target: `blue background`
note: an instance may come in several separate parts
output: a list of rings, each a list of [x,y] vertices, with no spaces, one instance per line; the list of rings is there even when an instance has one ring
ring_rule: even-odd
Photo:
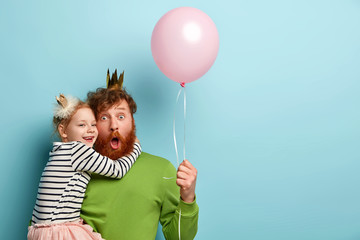
[[[139,104],[136,116],[137,133],[145,151],[165,157],[176,165],[172,128],[175,110],[179,151],[182,152],[182,104],[175,105],[176,96],[180,86],[163,75],[154,62],[151,54],[150,41],[153,28],[162,15],[175,7],[188,6],[199,8],[210,16],[217,26],[220,38],[220,46],[217,59],[209,72],[200,79],[187,85],[186,156],[198,169],[197,198],[200,209],[199,230],[196,239],[246,239],[251,240],[274,239],[306,239],[347,240],[360,239],[360,156],[359,152],[360,138],[360,0],[247,1],[235,0],[211,1],[169,0],[97,1],[14,1],[2,1],[0,8],[0,63],[1,149],[0,202],[1,210],[0,239],[25,239],[28,224],[36,196],[38,182],[53,139],[51,121],[54,96],[61,92],[85,98],[88,91],[105,85],[106,70],[125,70],[125,86]]]

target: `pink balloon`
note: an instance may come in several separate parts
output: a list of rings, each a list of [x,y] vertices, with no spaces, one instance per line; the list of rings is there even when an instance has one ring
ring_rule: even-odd
[[[217,29],[210,17],[200,10],[192,7],[180,7],[167,12],[157,23],[153,31],[151,41],[151,48],[153,57],[158,67],[167,77],[176,82],[183,83],[188,83],[196,80],[205,74],[213,64],[217,56],[219,45],[219,39]]]

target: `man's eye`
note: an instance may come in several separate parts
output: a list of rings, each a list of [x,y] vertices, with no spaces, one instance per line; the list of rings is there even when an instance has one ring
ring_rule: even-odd
[[[106,116],[102,116],[101,119],[102,120],[107,120],[107,117]]]
[[[79,124],[80,128],[81,127],[85,126],[85,124]]]
[[[120,115],[119,118],[120,119],[124,119],[126,117],[124,115]]]

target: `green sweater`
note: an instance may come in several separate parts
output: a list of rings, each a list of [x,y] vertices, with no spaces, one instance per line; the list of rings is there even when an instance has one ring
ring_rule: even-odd
[[[93,174],[90,182],[87,188],[81,211],[81,217],[107,240],[140,240],[155,239],[159,220],[162,225],[165,238],[169,240],[174,240],[179,238],[178,228],[179,212],[181,208],[181,240],[194,239],[197,231],[198,221],[198,206],[195,201],[192,203],[186,203],[180,200],[179,188],[176,184],[176,169],[168,160],[142,152],[130,171],[120,180],[116,180]]]

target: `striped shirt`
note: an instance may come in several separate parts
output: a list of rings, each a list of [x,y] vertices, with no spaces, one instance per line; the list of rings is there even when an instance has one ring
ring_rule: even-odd
[[[51,150],[49,160],[43,172],[40,180],[36,202],[33,212],[32,219],[32,224],[49,224],[60,223],[79,220],[80,216],[80,211],[87,185],[90,180],[92,172],[112,178],[121,178],[127,173],[141,153],[141,145],[135,142],[133,152],[115,161],[101,155],[91,148],[80,142],[54,142],[52,152]]]

